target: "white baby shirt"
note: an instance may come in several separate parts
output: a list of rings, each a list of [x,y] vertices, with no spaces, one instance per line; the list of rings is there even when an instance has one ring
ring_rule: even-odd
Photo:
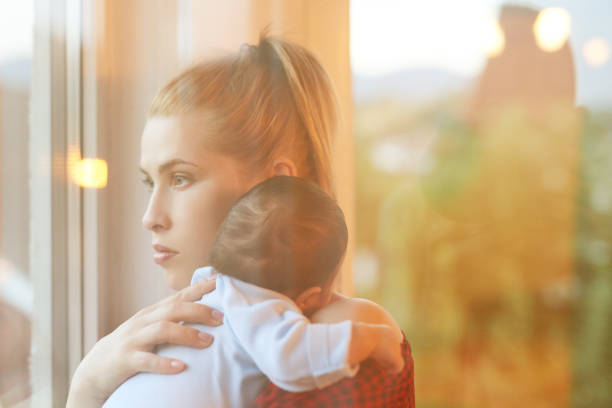
[[[214,335],[214,343],[207,349],[198,349],[174,345],[164,345],[156,351],[160,355],[175,358],[185,362],[188,366],[183,372],[173,375],[142,373],[135,375],[122,384],[107,400],[104,407],[197,407],[201,406],[218,407],[245,407],[252,406],[256,397],[269,380],[285,390],[299,392],[325,387],[345,377],[353,377],[359,368],[347,365],[347,356],[351,334],[351,321],[332,324],[311,324],[291,299],[279,293],[218,273],[211,266],[196,269],[191,284],[217,274],[216,290],[203,296],[199,302],[224,312],[223,325],[212,327],[195,324],[188,325]]]

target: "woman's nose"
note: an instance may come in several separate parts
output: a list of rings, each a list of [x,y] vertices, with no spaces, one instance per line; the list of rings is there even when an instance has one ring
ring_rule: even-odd
[[[170,218],[160,198],[157,194],[153,193],[149,201],[148,206],[143,216],[142,221],[144,227],[149,230],[154,232],[158,232],[169,228],[171,224]]]

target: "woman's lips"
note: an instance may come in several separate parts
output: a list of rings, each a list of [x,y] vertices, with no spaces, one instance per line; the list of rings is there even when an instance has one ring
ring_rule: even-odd
[[[153,255],[153,259],[155,263],[160,264],[160,265],[168,260],[174,256],[178,254],[179,253],[163,246],[158,244],[154,244],[153,247],[156,252]]]
[[[163,263],[177,254],[178,253],[172,252],[157,252],[153,254],[153,258],[154,262],[161,265]]]

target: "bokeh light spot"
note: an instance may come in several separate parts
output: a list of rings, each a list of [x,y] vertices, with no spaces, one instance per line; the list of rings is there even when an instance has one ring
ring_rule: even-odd
[[[494,19],[489,22],[486,29],[485,40],[485,51],[486,55],[490,58],[494,58],[502,53],[505,47],[505,36],[503,31],[498,21]]]
[[[609,60],[610,54],[610,47],[608,42],[606,39],[599,37],[589,39],[584,45],[582,51],[583,55],[585,59],[588,64],[594,67],[598,67],[603,65]]]
[[[82,159],[74,162],[71,168],[71,177],[74,183],[84,188],[104,188],[107,184],[108,173],[107,164],[103,159],[91,159]]]
[[[539,13],[534,24],[533,29],[536,41],[539,47],[544,51],[549,52],[553,52],[557,51],[563,47],[569,36],[571,28],[571,17],[568,11],[562,8],[546,8]]]

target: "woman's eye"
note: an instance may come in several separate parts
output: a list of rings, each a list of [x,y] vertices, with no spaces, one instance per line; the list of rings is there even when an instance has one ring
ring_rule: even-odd
[[[152,190],[154,186],[153,182],[152,180],[148,178],[141,179],[143,184],[148,190]]]
[[[189,179],[186,177],[182,175],[174,175],[173,180],[174,181],[173,184],[178,187],[183,186],[188,183]]]

